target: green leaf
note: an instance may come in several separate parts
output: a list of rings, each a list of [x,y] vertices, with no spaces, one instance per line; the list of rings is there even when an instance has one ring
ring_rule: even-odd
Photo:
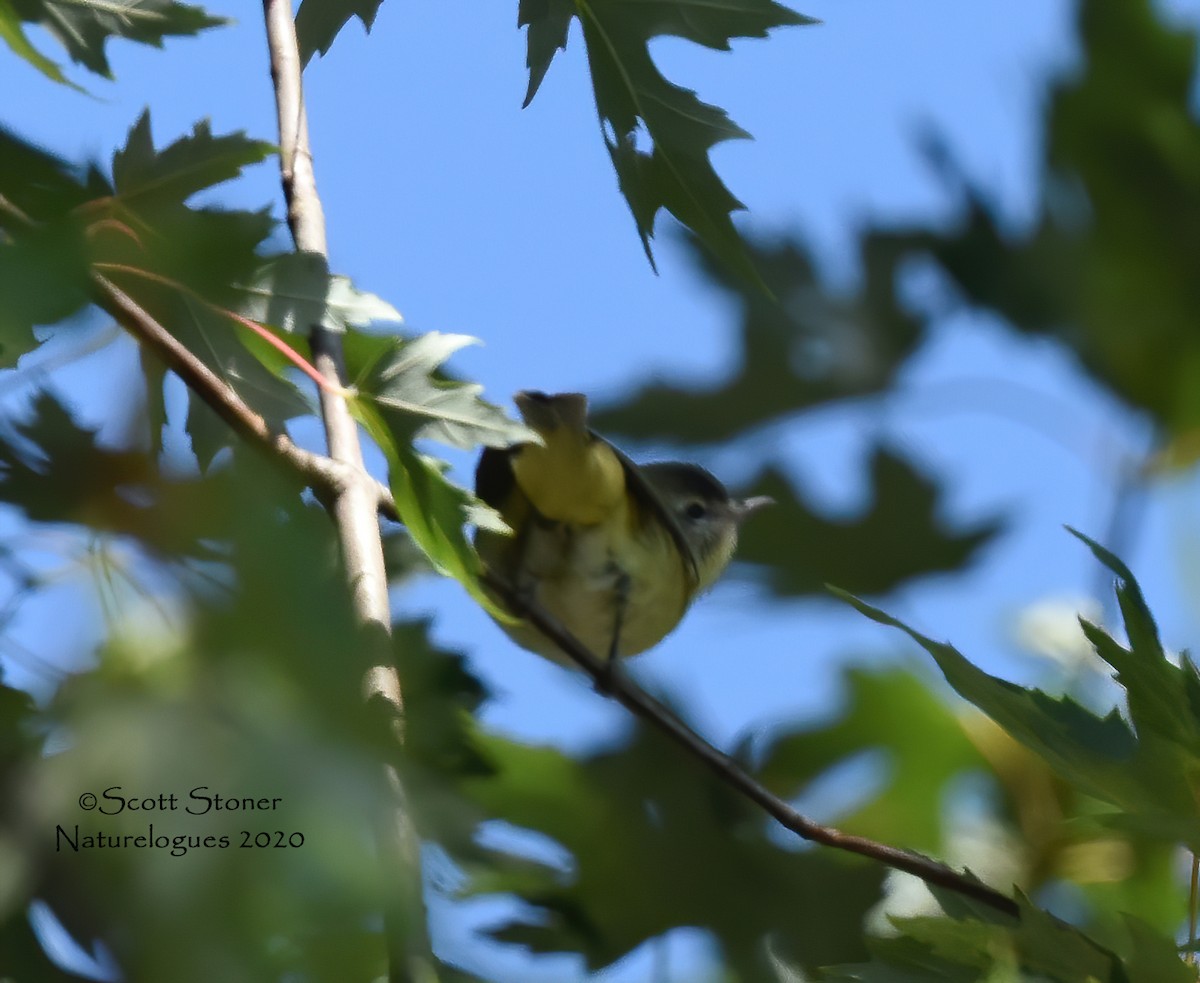
[[[1131,720],[1141,736],[1156,732],[1169,741],[1179,745],[1200,762],[1200,676],[1193,661],[1185,654],[1177,667],[1170,662],[1160,643],[1156,626],[1138,585],[1129,569],[1111,552],[1081,533],[1068,527],[1068,531],[1085,543],[1097,558],[1118,577],[1116,592],[1130,646],[1127,650],[1098,626],[1082,620],[1084,633],[1102,658],[1117,671],[1117,681],[1126,689]]]
[[[307,65],[314,53],[327,54],[336,36],[352,17],[358,17],[366,31],[370,32],[382,0],[303,0],[296,15],[296,31],[303,65]]]
[[[490,694],[482,682],[470,672],[465,655],[437,648],[429,638],[431,624],[427,621],[399,622],[392,626],[392,642],[405,700],[405,734],[404,761],[409,769],[418,765],[427,770],[426,780],[432,784],[439,779],[444,782],[447,775],[487,775],[494,771],[481,749],[473,716]],[[416,798],[410,788],[410,798]]]
[[[268,258],[245,284],[237,288],[244,297],[239,310],[247,317],[289,333],[306,334],[317,324],[332,332],[343,333],[351,326],[364,327],[374,321],[402,322],[402,317],[394,307],[375,295],[358,290],[347,277],[329,274],[325,258],[314,254],[290,252]]]
[[[13,906],[8,912],[7,917],[0,921],[0,947],[4,951],[6,978],[17,983],[78,983],[82,977],[62,970],[47,954],[46,947],[35,933],[25,910],[18,906]]]
[[[650,3],[629,3],[618,0],[520,0],[518,24],[527,28],[527,63],[531,76],[525,104],[533,98],[556,51],[565,47],[571,18],[577,17],[582,25],[603,137],[648,257],[653,262],[651,247],[657,213],[664,208],[699,237],[718,258],[752,282],[760,282],[729,215],[743,206],[718,178],[708,154],[719,141],[749,137],[721,109],[700,101],[692,91],[672,84],[659,71],[648,48],[655,37],[674,36],[725,51],[734,37],[765,37],[770,28],[814,22],[771,0],[735,0],[717,5],[697,0],[666,0]]]
[[[113,154],[112,171],[115,191],[127,205],[158,201],[182,203],[197,192],[238,177],[244,167],[261,162],[275,151],[271,144],[250,139],[240,132],[214,138],[208,120],[196,123],[190,136],[179,138],[161,150],[155,150],[151,131],[150,112],[145,110],[130,131],[125,146]]]
[[[214,138],[206,122],[197,125],[192,133],[159,150],[154,149],[149,114],[144,114],[131,130],[124,147],[114,153],[112,187],[95,175],[93,196],[98,200],[87,212],[91,220],[89,244],[99,269],[147,307],[164,288],[180,293],[180,288],[219,306],[231,306],[239,299],[233,284],[247,281],[263,261],[255,252],[276,226],[267,209],[256,212],[190,207],[186,202],[198,192],[238,176],[244,166],[260,161],[272,151],[268,144],[250,140],[239,133]]]
[[[0,0],[0,37],[18,57],[22,58],[51,80],[63,84],[71,84],[63,74],[59,66],[36,49],[29,41],[20,25],[20,20],[11,0]]]
[[[0,129],[0,254],[0,341],[0,367],[12,367],[20,356],[39,344],[33,332],[35,326],[51,324],[74,314],[87,304],[90,290],[89,249],[83,221],[73,212],[90,198],[89,189],[64,161]]]
[[[1194,968],[1189,968],[1182,960],[1173,939],[1155,931],[1139,918],[1126,914],[1122,917],[1129,936],[1129,944],[1121,949],[1130,983],[1194,983],[1196,976]]]
[[[170,298],[162,308],[161,322],[169,326],[172,333],[206,364],[231,385],[251,408],[263,416],[276,431],[282,432],[286,421],[312,411],[311,400],[289,379],[264,366],[242,340],[249,329],[234,322],[222,313],[185,296],[180,298]],[[199,395],[189,388],[186,429],[201,467],[206,469],[219,451],[238,442],[228,426]]]
[[[77,517],[98,528],[121,528],[135,509],[119,491],[152,481],[151,464],[143,453],[110,451],[97,445],[95,431],[78,426],[67,407],[45,390],[36,396],[29,417],[14,422],[13,429],[22,443],[0,440],[0,499],[19,507],[31,521],[52,522],[75,521]]]
[[[1083,792],[1126,811],[1102,817],[1105,822],[1143,830],[1147,835],[1188,844],[1193,850],[1200,846],[1200,817],[1191,791],[1200,763],[1196,751],[1193,703],[1197,689],[1194,669],[1170,667],[1161,651],[1144,645],[1137,653],[1126,651],[1093,626],[1088,633],[1102,655],[1118,668],[1119,680],[1128,687],[1133,728],[1113,709],[1101,719],[1069,697],[1056,697],[1001,680],[980,670],[947,644],[934,641],[879,610],[843,592],[834,592],[877,622],[901,629],[933,656],[951,686]],[[1130,637],[1150,638],[1152,625],[1131,575],[1127,577],[1122,607],[1127,613]],[[1102,549],[1097,555],[1110,558],[1115,568],[1127,576],[1127,570]]]
[[[401,520],[413,540],[439,572],[459,580],[479,603],[496,615],[502,614],[479,584],[480,562],[464,530],[467,523],[494,527],[498,519],[476,496],[445,478],[445,463],[417,452],[411,445],[415,438],[435,438],[456,447],[471,448],[481,443],[502,447],[529,437],[525,428],[479,398],[480,386],[450,380],[439,369],[449,355],[474,339],[432,332],[412,340],[348,331],[344,338],[344,354],[349,380],[359,391],[350,401],[351,410],[384,453],[389,465],[389,484]]]
[[[89,200],[94,194],[80,168],[75,168],[60,158],[0,127],[0,190],[9,202],[35,222],[62,218],[71,210]],[[0,227],[13,235],[26,224],[5,209],[0,210]]]
[[[467,895],[512,892],[531,910],[489,932],[494,937],[542,952],[581,952],[591,969],[608,965],[649,939],[681,925],[708,930],[739,979],[769,979],[764,950],[769,939],[777,957],[810,969],[862,949],[860,919],[879,898],[883,870],[824,852],[782,848],[772,841],[755,810],[664,737],[639,725],[619,744],[576,761],[549,747],[531,747],[485,734],[482,747],[495,768],[493,775],[464,780],[463,788],[488,816],[547,837],[571,858],[563,863],[547,864],[510,851],[490,848],[487,862],[471,866]]]
[[[73,61],[106,78],[112,77],[104,48],[109,37],[118,37],[159,47],[167,36],[194,36],[202,30],[226,24],[225,18],[211,17],[202,8],[165,0],[74,0],[70,4],[58,0],[16,0],[15,8],[23,21],[39,24],[62,44]]]
[[[900,934],[869,941],[874,958],[870,964],[832,968],[821,977],[830,983],[909,981],[941,980],[974,983],[983,980],[1034,980],[1057,983],[1128,982],[1118,956],[1076,928],[1035,907],[1019,894],[1020,918],[1010,918],[980,906],[947,904],[956,917],[895,918],[891,920]]]
[[[18,239],[6,242],[0,237],[0,325],[0,368],[13,367],[22,355],[36,347],[39,343],[33,332],[35,326],[55,323],[77,312],[89,302],[89,280],[85,242],[79,223],[66,220],[38,227]]]
[[[1066,774],[1075,771],[1076,762],[1085,762],[1084,773],[1100,767],[1101,779],[1093,782],[1089,791],[1103,798],[1102,785],[1116,786],[1122,775],[1122,766],[1132,762],[1136,749],[1136,737],[1115,710],[1100,719],[1069,697],[1052,697],[1038,690],[1028,689],[987,674],[972,664],[951,646],[928,638],[882,611],[840,590],[834,590],[837,594],[872,620],[902,630],[932,655],[949,682],[960,695],[980,708],[1012,735],[1037,750]]]
[[[471,493],[448,480],[444,473],[444,463],[400,445],[389,456],[389,484],[401,520],[411,536],[440,573],[458,580],[478,602],[491,612],[497,607],[479,584],[480,562],[466,535],[465,524],[471,520],[474,511],[482,507]]]
[[[18,440],[0,439],[0,500],[16,507],[30,522],[79,525],[101,533],[116,533],[134,537],[160,555],[185,555],[213,559],[212,544],[221,516],[204,505],[218,487],[214,480],[172,480],[163,476],[150,452],[107,447],[98,442],[96,431],[81,425],[67,406],[49,392],[38,392],[28,415],[11,423]]]
[[[413,339],[349,332],[345,338],[345,357],[349,380],[359,392],[354,402],[377,416],[390,433],[392,442],[403,444],[415,438],[433,439],[457,448],[471,449],[480,445],[504,448],[514,443],[533,439],[526,427],[508,418],[499,408],[479,398],[483,386],[451,380],[440,373],[441,365],[455,352],[478,341],[470,336],[430,332]]]

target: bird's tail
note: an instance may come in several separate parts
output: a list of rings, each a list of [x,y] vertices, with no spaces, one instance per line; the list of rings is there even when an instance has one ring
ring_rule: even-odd
[[[526,424],[539,435],[543,443],[526,445],[516,450],[510,462],[517,482],[539,513],[551,520],[582,525],[592,525],[606,520],[626,508],[625,468],[611,446],[587,429],[587,397],[577,393],[553,394],[526,391],[516,394],[514,401]]]

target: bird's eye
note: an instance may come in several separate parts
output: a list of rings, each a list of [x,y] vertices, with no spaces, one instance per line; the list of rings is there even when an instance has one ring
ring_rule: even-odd
[[[703,503],[694,501],[688,504],[685,509],[685,516],[691,520],[698,520],[703,518],[708,513]]]

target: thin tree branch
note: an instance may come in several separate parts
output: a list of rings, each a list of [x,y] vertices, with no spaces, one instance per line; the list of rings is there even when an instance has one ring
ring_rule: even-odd
[[[315,491],[332,495],[352,480],[353,471],[342,463],[300,448],[286,434],[274,433],[265,419],[246,404],[232,387],[169,332],[135,300],[100,273],[92,272],[92,300],[110,315],[145,347],[153,352],[216,412],[238,435],[270,452],[300,474]]]
[[[1012,916],[1019,915],[1017,903],[1000,892],[931,858],[815,823],[768,790],[735,761],[692,730],[661,703],[636,685],[626,674],[612,671],[608,663],[592,653],[553,616],[494,574],[485,571],[482,580],[515,614],[526,618],[597,682],[597,687],[625,706],[631,713],[655,726],[709,768],[719,779],[762,808],[770,816],[800,837],[829,847],[865,856],[892,868],[914,875],[926,882],[978,900]]]
[[[402,740],[402,693],[389,639],[391,617],[378,516],[378,489],[375,481],[364,478],[341,486],[328,505],[336,526],[355,609],[364,627],[363,643],[369,647],[369,669],[364,679],[364,695],[370,705],[382,705],[396,740]],[[264,0],[264,13],[280,135],[280,167],[289,225],[297,250],[327,259],[325,221],[314,175],[291,0]],[[384,932],[388,950],[390,979],[395,983],[436,980],[427,929],[420,872],[419,841],[404,803],[398,774],[393,766],[384,764],[384,790],[376,815],[376,842],[384,872]],[[318,395],[331,458],[365,476],[357,426],[342,395],[322,387]],[[314,365],[323,376],[340,389],[344,375],[340,338],[314,324],[310,336]]]

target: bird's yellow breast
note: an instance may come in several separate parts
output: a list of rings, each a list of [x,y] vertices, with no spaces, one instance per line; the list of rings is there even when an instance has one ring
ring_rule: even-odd
[[[614,632],[620,630],[615,654],[622,657],[638,654],[658,643],[680,622],[689,602],[680,556],[668,534],[655,523],[640,524],[621,510],[603,523],[587,526],[532,520],[518,541],[509,544],[514,550],[499,565],[519,592],[530,598],[560,621],[598,658],[606,658],[612,651]],[[567,661],[557,646],[527,622],[503,626],[516,643],[561,663]]]

